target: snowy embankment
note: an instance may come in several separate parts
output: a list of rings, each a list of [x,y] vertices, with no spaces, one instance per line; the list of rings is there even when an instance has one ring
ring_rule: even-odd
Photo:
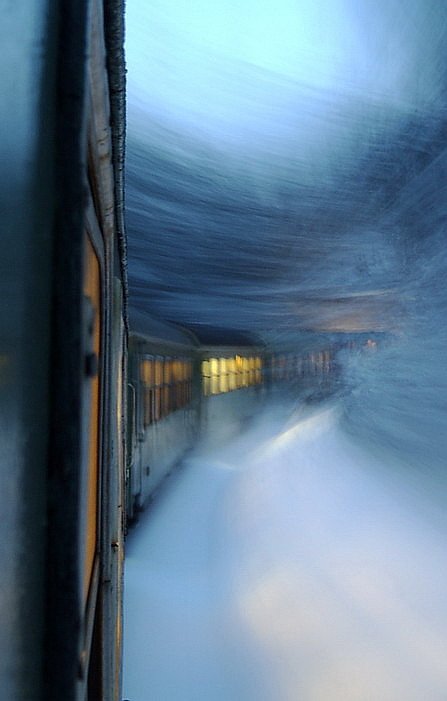
[[[338,408],[325,406],[310,414],[296,414],[286,420],[281,410],[267,412],[233,443],[213,449],[203,444],[171,480],[128,541],[126,571],[124,647],[124,698],[134,701],[420,701],[441,701],[447,697],[447,599],[445,591],[447,581],[446,522],[433,505],[418,502],[414,489],[406,489],[404,473],[376,461],[350,442],[338,425]]]

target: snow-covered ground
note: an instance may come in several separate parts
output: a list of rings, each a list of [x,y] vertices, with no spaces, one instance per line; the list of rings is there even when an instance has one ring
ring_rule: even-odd
[[[443,517],[428,500],[419,500],[414,486],[406,488],[405,472],[371,457],[348,439],[340,428],[338,407],[326,405],[309,414],[270,409],[229,445],[202,444],[170,480],[130,538],[127,545],[124,644],[124,698],[134,701],[445,701],[447,697],[447,526]]]

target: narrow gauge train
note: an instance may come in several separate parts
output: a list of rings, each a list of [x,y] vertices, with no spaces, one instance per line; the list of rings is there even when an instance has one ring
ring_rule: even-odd
[[[33,2],[18,0],[3,8],[0,30],[2,50],[1,173],[2,248],[0,286],[0,412],[2,523],[0,593],[0,696],[9,701],[116,701],[120,700],[121,649],[121,590],[123,559],[124,441],[122,426],[125,419],[124,384],[126,339],[125,298],[126,291],[122,185],[124,118],[123,9],[121,0],[69,0]]]
[[[128,427],[126,481],[126,501],[128,522],[133,522],[161,482],[193,443],[197,432],[198,410],[198,396],[196,384],[197,340],[192,333],[136,311],[132,311],[128,353]]]
[[[209,439],[215,445],[227,439],[257,411],[274,390],[280,392],[288,388],[294,396],[317,396],[321,399],[329,393],[335,374],[334,352],[328,349],[302,354],[296,352],[273,353],[265,348],[259,339],[251,335],[224,329],[205,327],[180,328],[154,319],[142,312],[131,312],[128,357],[128,430],[126,480],[126,503],[128,524],[132,524],[165,478],[198,439]]]
[[[130,332],[128,354],[128,433],[126,479],[127,514],[128,522],[133,522],[165,478],[205,430],[209,433],[218,425],[228,431],[253,412],[256,406],[257,391],[262,383],[262,348],[250,337],[233,331],[205,328],[183,329],[155,319],[141,312],[132,311],[130,315]],[[234,390],[242,390],[235,398]]]

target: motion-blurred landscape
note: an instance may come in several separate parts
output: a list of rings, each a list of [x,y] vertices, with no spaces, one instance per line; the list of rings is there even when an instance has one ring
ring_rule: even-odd
[[[235,9],[223,3],[211,8],[199,3],[129,4],[128,35],[129,87],[129,131],[127,155],[127,219],[131,305],[181,324],[201,324],[255,331],[271,345],[318,343],[317,336],[379,332],[387,335],[379,353],[353,364],[349,371],[349,420],[353,430],[423,466],[443,468],[447,445],[445,436],[447,373],[445,368],[446,180],[446,109],[447,67],[444,59],[447,13],[441,2],[416,0],[371,3],[329,0],[308,6],[284,2],[275,10],[248,2]]]

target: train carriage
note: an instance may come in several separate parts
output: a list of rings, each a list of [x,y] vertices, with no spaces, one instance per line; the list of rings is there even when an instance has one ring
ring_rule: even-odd
[[[0,688],[7,701],[90,700],[120,700],[121,650],[121,602],[123,551],[124,456],[126,320],[124,314],[126,293],[122,182],[124,122],[123,7],[119,0],[63,0],[59,3],[28,3],[21,0],[5,9],[2,25],[2,133],[9,136],[2,143],[2,218],[5,231],[0,281],[1,363],[0,437],[2,442],[1,488],[6,506],[2,550],[0,660]]]
[[[265,388],[264,379],[264,370],[266,358],[266,349],[260,339],[254,335],[235,330],[203,327],[196,332],[200,341],[202,401],[201,421],[202,429],[212,441],[217,441],[227,439],[260,408]]]
[[[161,321],[138,311],[132,311],[130,315],[131,332],[129,337],[128,368],[128,447],[127,470],[127,513],[129,521],[133,521],[163,480],[191,446],[197,436],[200,398],[197,381],[198,361],[198,344],[194,334],[186,330]]]

